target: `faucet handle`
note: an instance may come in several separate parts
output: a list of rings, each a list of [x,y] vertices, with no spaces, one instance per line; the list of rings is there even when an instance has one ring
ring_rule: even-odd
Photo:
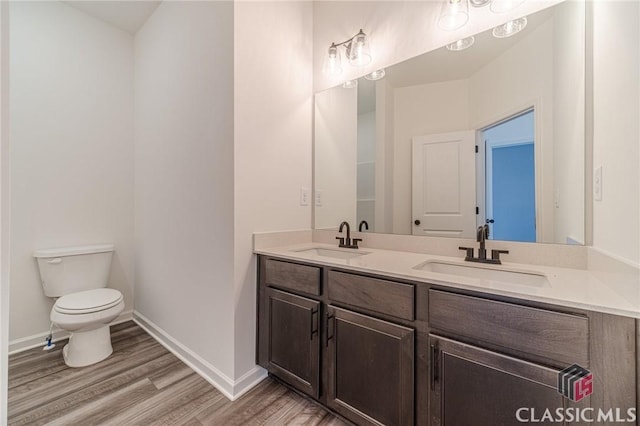
[[[509,254],[509,251],[507,250],[502,250],[492,249],[491,252],[491,259],[497,261],[496,263],[500,264],[501,263],[500,258],[500,254]]]
[[[470,247],[459,247],[459,250],[464,250],[466,251],[466,255],[465,260],[472,259],[474,256],[474,248]]]
[[[358,248],[358,242],[360,242],[363,240],[359,238],[353,238],[352,241],[353,248]]]
[[[343,237],[335,237],[338,241],[339,239],[339,247],[343,247],[345,244],[345,238]]]

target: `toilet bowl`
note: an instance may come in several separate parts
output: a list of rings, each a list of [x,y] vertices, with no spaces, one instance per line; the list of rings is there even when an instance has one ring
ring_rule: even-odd
[[[51,322],[64,330],[71,332],[69,342],[63,349],[63,357],[66,364],[71,367],[80,367],[90,365],[106,359],[112,352],[109,324],[124,310],[124,303],[122,294],[115,289],[101,288],[68,294],[58,299],[52,308],[50,316]]]
[[[87,246],[37,250],[34,254],[37,262],[45,295],[57,299],[50,313],[51,322],[60,328],[71,333],[68,344],[63,348],[64,362],[71,367],[82,367],[102,361],[112,353],[109,323],[118,317],[124,308],[123,296],[120,291],[107,287],[109,273],[114,247],[111,243]]]

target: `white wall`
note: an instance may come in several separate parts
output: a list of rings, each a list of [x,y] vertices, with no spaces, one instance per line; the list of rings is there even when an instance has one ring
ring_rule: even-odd
[[[48,331],[52,301],[44,296],[36,263],[32,257],[33,249],[107,242],[115,243],[116,249],[111,271],[110,286],[121,291],[125,299],[125,311],[133,308],[133,42],[128,33],[105,24],[60,2],[12,2],[11,7],[10,37],[11,59],[11,182],[11,298],[10,339],[16,340]]]
[[[233,324],[234,200],[233,103],[233,4],[229,2],[163,2],[135,36],[135,226],[136,248],[136,311],[220,372],[223,377],[234,378]]]
[[[235,141],[235,287],[234,292],[235,316],[235,380],[242,381],[255,365],[256,258],[252,253],[252,232],[311,228],[311,206],[299,206],[299,192],[301,187],[312,189],[311,177],[312,161],[311,141],[312,135],[312,32],[312,7],[310,2],[276,2],[235,2],[234,30],[235,48],[235,99],[234,103]]]
[[[345,81],[362,76],[376,69],[385,67],[435,49],[457,40],[483,31],[514,18],[527,15],[557,3],[562,0],[529,0],[511,12],[500,14],[494,14],[487,8],[470,8],[471,14],[468,24],[459,30],[453,31],[440,30],[437,23],[442,1],[314,1],[313,29],[314,39],[313,52],[314,90],[321,91]],[[356,34],[361,27],[370,36],[373,61],[368,66],[361,68],[352,67],[344,58],[344,49],[341,49],[343,64],[343,73],[338,76],[323,75],[322,68],[329,47],[332,42],[341,42]]]
[[[593,209],[594,247],[640,265],[640,163],[640,54],[638,48],[640,44],[640,6],[639,2],[613,1],[597,1],[594,5],[594,154],[593,168],[602,167],[602,201],[594,201]]]
[[[356,186],[357,176],[357,91],[340,87],[336,87],[316,94],[315,99],[315,113],[314,118],[315,124],[314,145],[315,175],[314,186],[321,194],[322,201],[320,206],[315,206],[315,229],[336,229],[342,221],[347,221],[352,225],[356,222],[357,212],[357,190]]]
[[[469,130],[469,89],[467,80],[452,81],[399,88],[394,91],[395,110],[394,115],[394,141],[393,218],[394,222],[393,233],[412,234],[412,173],[411,169],[412,159],[412,140],[414,136]]]

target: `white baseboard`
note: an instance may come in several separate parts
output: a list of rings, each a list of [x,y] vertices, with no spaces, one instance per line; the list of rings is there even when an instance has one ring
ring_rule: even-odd
[[[38,347],[44,346],[45,340],[49,333],[49,331],[44,331],[44,332],[21,338],[13,340],[9,342],[9,355],[11,355]],[[69,338],[70,333],[54,326],[52,342],[55,342]],[[113,325],[128,321],[133,319],[133,310],[128,310],[130,311],[123,312],[113,321],[109,325]]]
[[[192,369],[232,401],[241,396],[267,377],[267,371],[258,366],[255,367],[237,380],[233,380],[171,336],[143,315],[134,310],[133,315],[133,320],[168,350]]]

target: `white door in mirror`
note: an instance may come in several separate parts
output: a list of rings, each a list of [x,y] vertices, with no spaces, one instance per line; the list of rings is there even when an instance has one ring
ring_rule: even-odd
[[[463,238],[475,238],[475,130],[419,136],[413,138],[412,198],[413,226],[413,235],[458,237]]]

